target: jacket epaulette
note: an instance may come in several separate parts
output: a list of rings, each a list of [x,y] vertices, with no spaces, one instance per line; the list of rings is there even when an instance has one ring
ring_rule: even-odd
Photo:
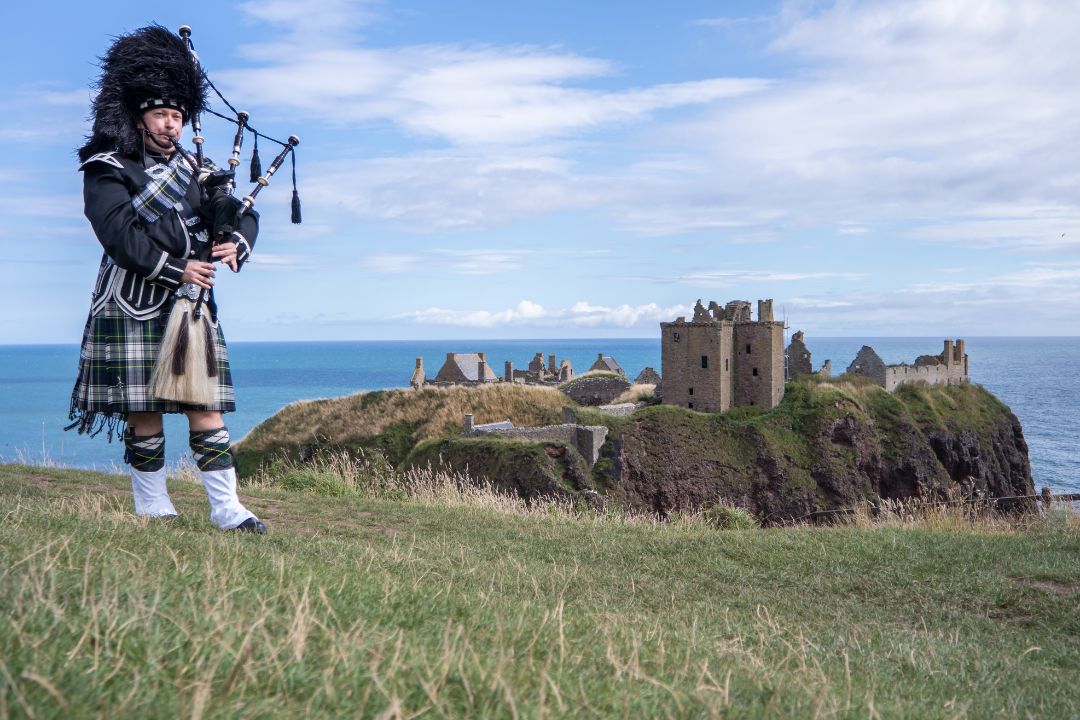
[[[116,151],[111,151],[109,152],[104,152],[93,155],[79,165],[80,170],[92,162],[102,162],[121,169],[123,168],[121,161],[116,157],[117,153]]]

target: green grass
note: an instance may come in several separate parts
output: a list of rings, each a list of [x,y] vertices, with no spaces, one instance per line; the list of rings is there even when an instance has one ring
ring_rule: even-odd
[[[467,386],[366,392],[338,398],[301,401],[289,405],[257,426],[233,448],[236,461],[242,473],[250,475],[282,458],[295,458],[302,447],[316,447],[330,452],[347,451],[357,454],[377,452],[396,465],[401,463],[415,446],[424,440],[461,434],[466,412],[473,414],[477,424],[511,419],[516,426],[547,425],[561,422],[562,407],[573,403],[554,388],[493,383],[486,386]]]
[[[718,530],[733,519],[688,517],[661,524],[615,515],[578,514],[563,506],[529,506],[448,482],[425,491],[362,485],[351,475],[341,485],[297,482],[297,490],[245,487],[244,500],[271,524],[268,537],[228,535],[210,527],[202,490],[189,480],[172,483],[180,521],[150,522],[131,516],[125,477],[86,472],[0,465],[0,717],[523,717],[1071,717],[1080,709],[1080,532],[1076,518],[1060,513],[1007,522],[952,517],[857,527]]]

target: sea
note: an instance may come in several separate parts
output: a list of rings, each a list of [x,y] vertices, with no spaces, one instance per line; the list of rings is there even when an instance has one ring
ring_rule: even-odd
[[[238,411],[225,417],[235,441],[289,403],[304,399],[339,397],[362,391],[406,387],[419,356],[429,377],[434,376],[449,352],[485,352],[491,366],[500,376],[506,359],[522,370],[537,352],[570,360],[576,372],[585,372],[601,353],[614,358],[632,379],[645,367],[661,370],[659,338],[640,339],[488,340],[294,342],[233,342],[229,347]],[[1011,408],[1022,421],[1037,490],[1047,486],[1054,492],[1080,494],[1080,337],[966,337],[971,381],[983,385]],[[122,468],[123,443],[65,432],[69,399],[78,360],[78,345],[0,345],[0,461],[116,471]],[[941,353],[941,338],[810,338],[806,340],[816,368],[829,358],[835,373],[844,370],[864,344],[872,346],[887,363],[912,362],[920,355]],[[186,453],[186,422],[181,416],[166,416],[167,455],[174,464]]]

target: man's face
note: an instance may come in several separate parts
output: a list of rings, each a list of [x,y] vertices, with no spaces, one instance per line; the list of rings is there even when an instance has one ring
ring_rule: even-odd
[[[154,108],[143,113],[141,122],[136,125],[149,131],[145,136],[148,145],[157,150],[170,153],[174,150],[171,139],[179,139],[183,129],[183,115],[179,110],[168,108]]]

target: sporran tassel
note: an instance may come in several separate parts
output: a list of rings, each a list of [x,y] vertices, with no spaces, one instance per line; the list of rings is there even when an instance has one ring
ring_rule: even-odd
[[[213,328],[208,319],[203,322],[205,333],[205,359],[207,371],[208,378],[216,378],[218,375],[218,366],[216,356],[216,346]]]
[[[214,351],[209,337],[210,323],[205,313],[202,318],[194,318],[194,303],[186,298],[178,298],[172,307],[160,347],[160,351],[151,376],[151,392],[157,398],[200,406],[209,406],[215,402],[217,391],[217,362],[214,358],[212,376],[209,358]]]
[[[261,159],[260,159],[258,151],[258,134],[254,132],[255,138],[253,148],[253,152],[250,165],[250,182],[257,182],[262,173]]]
[[[175,349],[172,356],[171,369],[174,375],[181,376],[185,374],[186,370],[186,356],[188,351],[190,331],[189,329],[190,323],[186,316],[178,323],[178,328],[175,343]]]

